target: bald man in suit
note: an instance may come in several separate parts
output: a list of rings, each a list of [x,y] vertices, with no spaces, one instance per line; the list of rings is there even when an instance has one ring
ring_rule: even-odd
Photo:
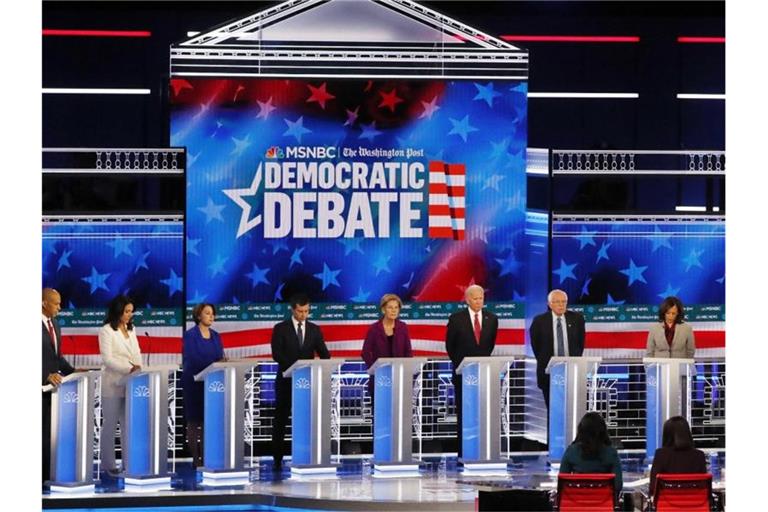
[[[61,296],[55,289],[45,288],[42,292],[42,385],[52,385],[57,388],[61,383],[63,377],[76,371],[61,354],[61,332],[59,324],[55,319],[61,308]],[[51,457],[50,452],[51,422],[51,392],[42,393],[42,449],[43,481],[49,480],[50,474]]]
[[[462,457],[462,397],[461,376],[456,373],[456,369],[461,363],[465,357],[482,356],[490,356],[494,349],[498,327],[498,317],[493,313],[483,309],[484,303],[484,289],[478,285],[472,285],[465,290],[465,301],[468,307],[452,314],[449,318],[446,335],[446,350],[453,364],[452,377],[454,388],[457,418],[458,438],[458,456]]]

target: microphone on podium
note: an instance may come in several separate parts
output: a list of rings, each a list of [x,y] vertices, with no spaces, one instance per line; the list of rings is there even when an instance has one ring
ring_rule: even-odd
[[[151,367],[150,360],[152,352],[152,338],[149,334],[147,330],[143,333],[148,340],[148,346],[147,363],[147,367]]]

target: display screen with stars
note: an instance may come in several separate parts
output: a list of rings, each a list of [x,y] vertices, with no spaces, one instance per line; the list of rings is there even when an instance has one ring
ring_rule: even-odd
[[[384,293],[396,292],[407,302],[460,301],[467,286],[476,283],[485,287],[488,301],[511,302],[525,295],[525,277],[528,264],[525,240],[527,84],[519,81],[361,80],[172,79],[171,145],[188,148],[186,231],[187,305],[205,301],[221,304],[284,302],[295,291],[308,292],[313,302],[338,303],[376,303]],[[435,191],[429,163],[455,164],[461,177],[446,177],[449,200],[429,196]],[[454,238],[430,238],[434,213],[445,216],[434,223],[453,227]],[[311,182],[323,171],[310,165],[325,166],[327,181]],[[347,170],[358,164],[359,175]]]
[[[585,222],[577,221],[554,222],[552,244],[552,285],[565,290],[569,295],[569,302],[576,304],[659,304],[666,296],[676,296],[687,304],[725,304],[725,224],[723,220],[692,218],[638,221]]]

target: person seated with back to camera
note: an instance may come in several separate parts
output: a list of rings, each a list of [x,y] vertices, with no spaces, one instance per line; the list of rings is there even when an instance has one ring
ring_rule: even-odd
[[[612,446],[605,421],[599,413],[593,411],[585,414],[579,423],[576,437],[566,450],[561,461],[560,473],[613,473],[615,477],[614,486],[617,497],[623,486],[621,463],[616,449]]]
[[[650,496],[654,495],[657,474],[676,473],[707,473],[706,458],[704,452],[695,448],[693,438],[687,420],[681,416],[674,416],[665,421],[662,432],[662,447],[656,449],[651,469],[650,482]]]

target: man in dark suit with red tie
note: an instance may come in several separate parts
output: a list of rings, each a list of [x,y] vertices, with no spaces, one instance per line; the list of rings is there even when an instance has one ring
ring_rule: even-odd
[[[578,357],[583,355],[585,335],[585,321],[583,315],[577,312],[567,311],[568,296],[563,290],[555,289],[550,292],[547,298],[550,311],[537,316],[533,320],[529,330],[532,349],[537,361],[537,384],[542,391],[547,409],[549,409],[550,382],[546,369],[552,356],[561,356]]]
[[[458,438],[458,456],[462,457],[462,397],[461,376],[456,374],[456,369],[465,357],[482,356],[490,356],[494,349],[498,327],[498,318],[495,314],[483,309],[484,301],[484,289],[478,285],[470,285],[465,292],[465,301],[468,307],[452,314],[449,318],[446,335],[446,351],[453,364],[452,379],[454,389],[457,418]]]
[[[42,385],[49,385],[57,386],[61,384],[62,376],[72,374],[75,370],[61,354],[61,333],[59,324],[55,319],[61,308],[61,298],[59,293],[50,287],[42,290]],[[43,482],[50,479],[50,470],[51,404],[51,392],[43,393],[42,400],[42,448]]]
[[[281,471],[284,452],[284,444],[285,428],[292,405],[292,380],[283,376],[283,372],[287,370],[299,359],[313,359],[316,352],[321,359],[329,359],[331,356],[325,344],[320,328],[314,323],[307,321],[310,309],[310,300],[305,294],[296,294],[289,300],[292,313],[291,318],[274,325],[271,342],[272,356],[277,363],[279,367],[275,382],[276,402],[272,433],[273,465],[273,471]]]

